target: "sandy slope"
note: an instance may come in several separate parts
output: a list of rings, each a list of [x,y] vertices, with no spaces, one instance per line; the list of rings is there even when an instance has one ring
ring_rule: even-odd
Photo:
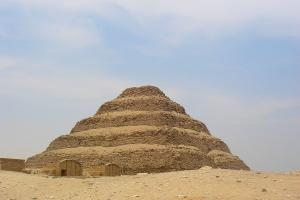
[[[0,200],[17,199],[15,200],[45,199],[70,199],[75,200],[79,199],[86,200],[105,200],[140,199],[146,200],[151,199],[174,200],[178,199],[199,200],[224,200],[228,199],[245,200],[273,200],[300,199],[300,172],[280,174],[276,173],[261,173],[249,171],[240,171],[217,169],[212,169],[206,167],[196,170],[154,174],[144,174],[132,176],[109,177],[89,178],[57,178],[13,172],[0,171]]]

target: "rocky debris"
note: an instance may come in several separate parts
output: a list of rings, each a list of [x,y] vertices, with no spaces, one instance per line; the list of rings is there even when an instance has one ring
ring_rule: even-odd
[[[200,170],[211,170],[213,168],[210,166],[205,166],[200,168],[202,169]]]
[[[137,173],[137,176],[143,176],[148,175],[148,173]]]

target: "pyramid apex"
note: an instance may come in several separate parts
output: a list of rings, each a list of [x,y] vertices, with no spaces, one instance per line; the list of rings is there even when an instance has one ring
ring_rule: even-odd
[[[124,90],[118,98],[130,97],[143,96],[157,96],[166,97],[166,96],[158,87],[150,85],[144,85],[146,86],[134,87],[128,88]]]

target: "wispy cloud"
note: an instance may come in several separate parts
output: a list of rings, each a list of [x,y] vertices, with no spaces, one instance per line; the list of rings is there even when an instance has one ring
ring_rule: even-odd
[[[17,65],[17,60],[11,57],[0,56],[0,70],[14,67]]]
[[[100,30],[96,30],[93,28],[89,26],[79,24],[75,24],[70,22],[53,22],[50,24],[42,24],[44,25],[38,27],[38,31],[39,35],[42,39],[69,47],[83,47],[93,45],[101,45],[102,36],[101,35]]]
[[[300,36],[300,17],[299,12],[300,2],[296,0],[288,0],[284,1],[278,0],[244,0],[240,1],[232,0],[207,1],[201,0],[189,0],[185,1],[177,0],[169,0],[161,1],[157,0],[149,1],[127,0],[84,0],[73,1],[67,0],[60,1],[56,0],[49,1],[21,0],[14,0],[17,2],[30,9],[40,9],[54,13],[59,11],[64,12],[68,15],[85,14],[99,16],[110,19],[125,16],[118,16],[120,10],[127,13],[131,20],[135,20],[134,24],[144,31],[149,31],[153,34],[166,32],[166,39],[171,37],[170,42],[175,42],[183,37],[185,38],[187,33],[191,33],[198,32],[218,35],[218,32],[237,30],[244,27],[249,24],[254,23],[259,31],[266,32],[270,34],[280,34],[290,36]],[[146,28],[151,27],[154,29],[160,27],[159,31]],[[162,21],[167,21],[161,26]]]
[[[115,91],[116,93],[133,84],[134,83],[128,81],[114,78],[108,74],[97,71],[97,74],[85,73],[81,71],[71,70],[73,71],[65,71],[66,66],[53,66],[26,60],[21,61],[23,66],[13,65],[23,70],[17,70],[12,73],[0,75],[0,94],[9,95],[15,95],[16,93],[33,94],[45,95],[53,98],[74,99],[101,99],[106,96],[110,96]],[[43,71],[38,70],[39,66],[43,66]],[[7,66],[11,63],[7,61]],[[42,72],[46,70],[46,73]]]
[[[288,97],[271,97],[266,96],[262,97],[254,96],[251,98],[247,97],[243,97],[242,95],[233,93],[228,91],[224,91],[210,87],[190,86],[190,90],[186,92],[183,88],[173,94],[180,101],[188,102],[188,106],[190,106],[194,109],[190,111],[198,117],[201,117],[201,113],[203,113],[210,118],[212,117],[220,124],[231,122],[236,123],[241,123],[245,125],[251,123],[264,123],[265,120],[276,119],[281,119],[277,114],[282,112],[283,110],[287,110],[300,109],[300,99]],[[198,93],[200,94],[190,93],[190,91],[202,91]],[[291,116],[298,119],[299,115],[297,116]]]

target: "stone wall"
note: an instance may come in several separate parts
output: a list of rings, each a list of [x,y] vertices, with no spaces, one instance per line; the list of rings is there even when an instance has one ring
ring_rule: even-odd
[[[19,159],[2,158],[0,158],[0,170],[15,171],[22,171],[24,169],[25,165],[25,160]]]

